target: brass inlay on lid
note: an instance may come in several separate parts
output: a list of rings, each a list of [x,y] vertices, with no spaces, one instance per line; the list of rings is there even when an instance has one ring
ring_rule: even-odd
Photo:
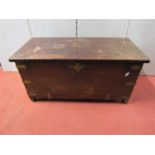
[[[59,43],[55,44],[52,46],[53,48],[59,50],[57,49],[62,49],[66,46],[64,45],[66,44]]]
[[[33,49],[33,53],[35,53],[41,50],[41,48],[42,47],[38,46]]]
[[[72,43],[71,46],[76,48],[80,46],[79,45],[78,41],[76,41]]]

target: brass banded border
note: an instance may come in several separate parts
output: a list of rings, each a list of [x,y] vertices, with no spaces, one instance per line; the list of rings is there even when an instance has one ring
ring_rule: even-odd
[[[128,86],[133,86],[134,84],[134,82],[126,82],[125,85]]]
[[[18,69],[26,69],[28,67],[26,65],[22,64],[18,64],[16,65]]]
[[[130,69],[133,70],[138,70],[142,67],[139,65],[132,65]]]
[[[24,80],[24,82],[23,80],[24,84],[31,84],[31,81],[29,80]]]

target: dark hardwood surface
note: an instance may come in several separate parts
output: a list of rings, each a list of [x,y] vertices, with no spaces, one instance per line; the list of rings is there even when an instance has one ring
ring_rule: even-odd
[[[135,84],[140,71],[142,67],[144,62],[149,62],[149,58],[143,54],[143,52],[127,38],[32,38],[8,60],[15,62],[24,84],[28,95],[33,100],[70,99],[83,100],[87,99],[96,100],[104,100],[108,101],[113,100],[121,102],[127,102],[130,96]]]
[[[32,38],[9,59],[10,61],[31,60],[89,60],[118,61],[132,61],[145,62],[149,62],[149,57],[145,56],[143,52],[127,38]]]
[[[17,66],[24,65],[27,67],[25,68],[18,68],[19,71],[28,94],[32,100],[37,100],[64,99],[68,99],[83,100],[87,99],[106,100],[113,100],[127,102],[134,86],[139,73],[141,69],[143,63],[139,63],[132,62],[128,63],[124,62],[92,61],[65,61],[29,61],[23,62],[21,61],[17,62]],[[79,64],[84,67],[78,69],[74,68],[75,64]]]

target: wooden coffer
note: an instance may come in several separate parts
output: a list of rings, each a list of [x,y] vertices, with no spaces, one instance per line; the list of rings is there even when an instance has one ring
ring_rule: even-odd
[[[8,60],[15,63],[20,74],[28,95],[33,101],[40,100],[99,100],[108,101],[127,102],[130,96],[139,74],[144,63],[148,63],[149,59],[127,38],[32,38]]]

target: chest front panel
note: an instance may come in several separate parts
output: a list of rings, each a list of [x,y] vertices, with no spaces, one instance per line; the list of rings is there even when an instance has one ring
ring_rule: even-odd
[[[17,68],[18,68],[26,88],[29,96],[33,98],[40,99],[82,99],[115,100],[123,100],[128,99],[130,95],[137,78],[142,66],[142,63],[113,62],[91,61],[30,61],[28,62],[23,62],[17,63]],[[26,67],[19,67],[24,66]]]

